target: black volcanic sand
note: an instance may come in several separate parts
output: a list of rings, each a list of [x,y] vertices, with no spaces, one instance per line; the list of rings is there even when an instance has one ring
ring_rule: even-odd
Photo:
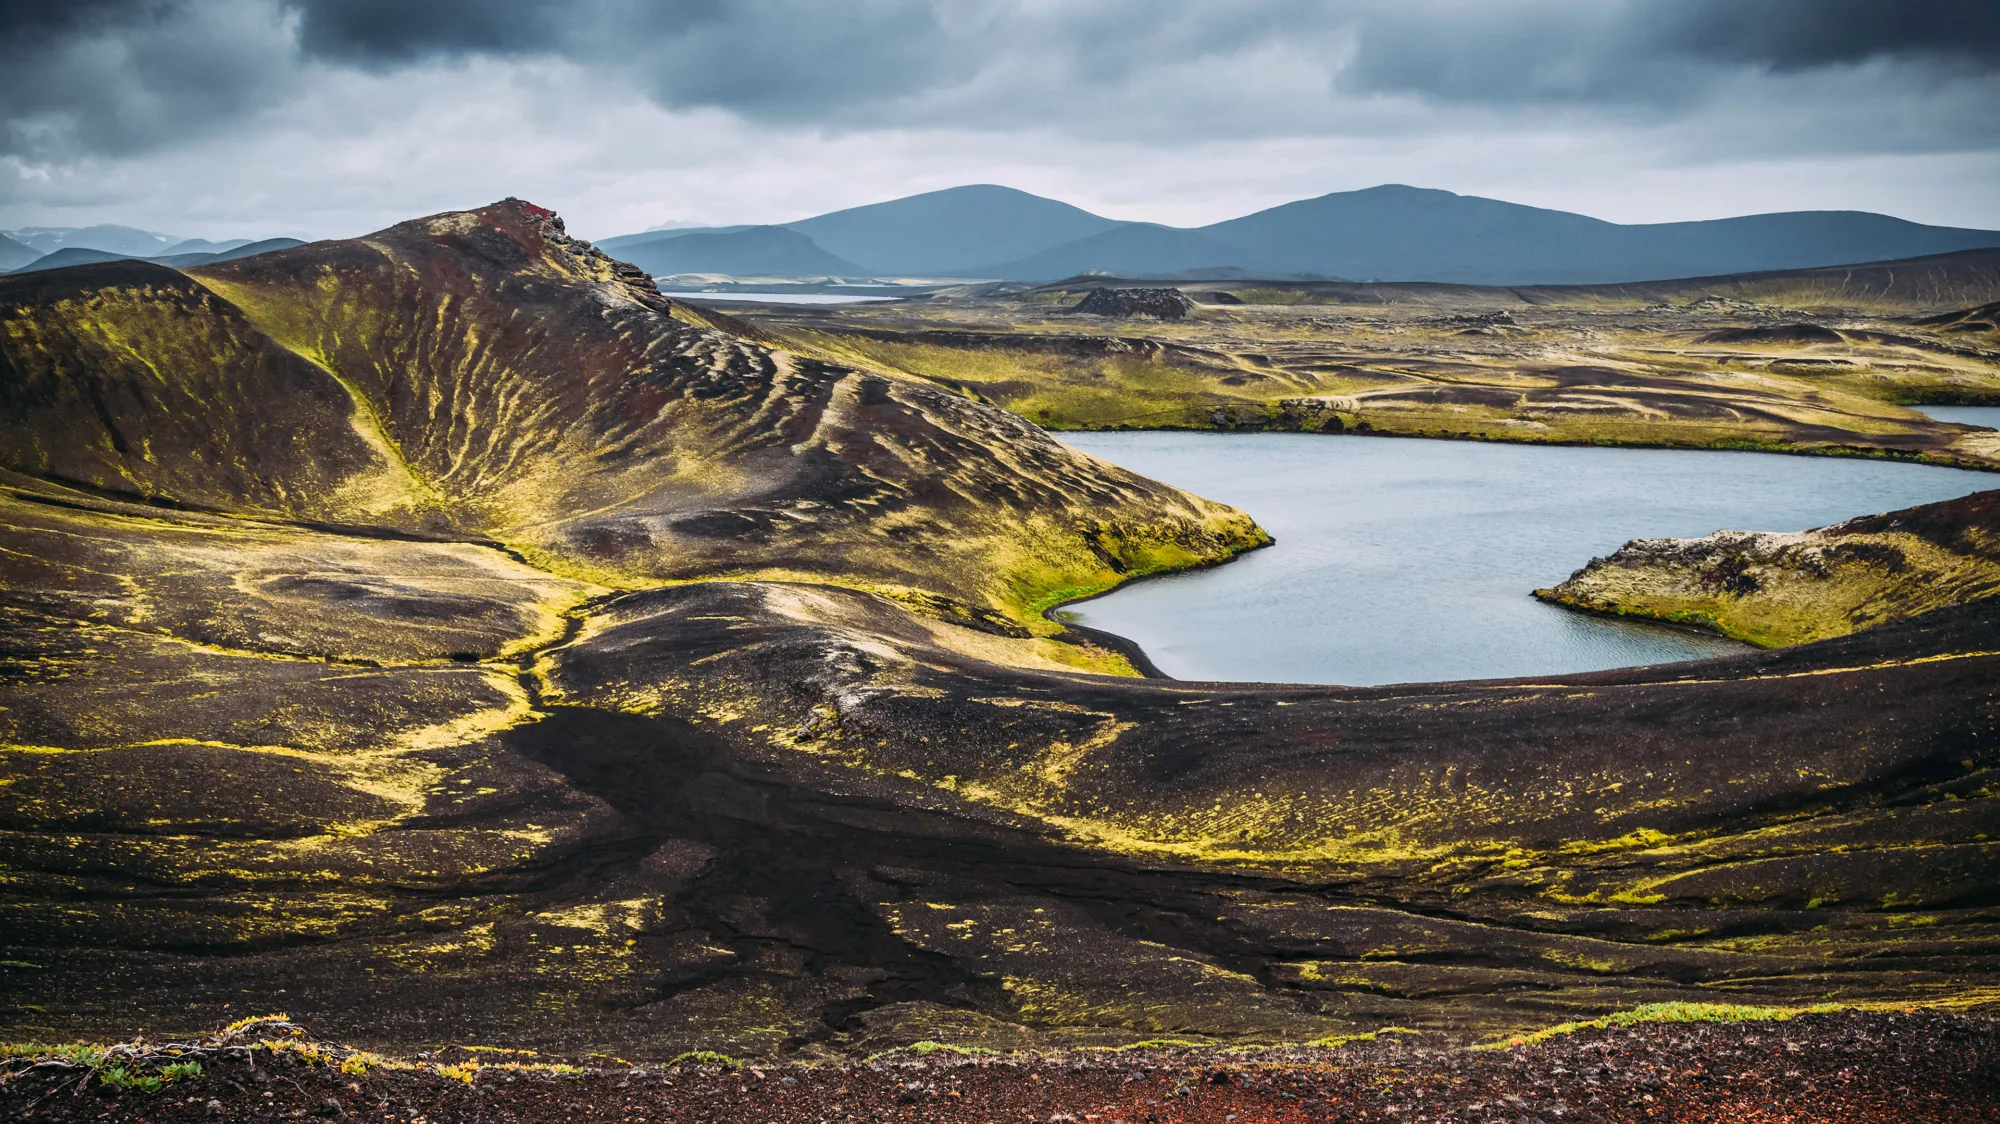
[[[299,1118],[456,1124],[461,1121],[744,1121],[819,1124],[829,1121],[1096,1121],[1135,1124],[1373,1124],[1399,1121],[1670,1122],[1677,1124],[1969,1124],[2000,1119],[2000,1028],[1988,1020],[1928,1014],[1840,1014],[1802,1016],[1784,1023],[1686,1024],[1572,1033],[1536,1046],[1490,1051],[1436,1048],[1402,1036],[1338,1047],[1224,1052],[1161,1048],[1016,1057],[894,1054],[857,1064],[740,1066],[688,1061],[660,1066],[597,1066],[573,1075],[491,1068],[447,1078],[434,1072],[444,1057],[414,1071],[375,1070],[359,1076],[264,1049],[204,1052],[205,1073],[155,1093],[114,1092],[71,1069],[52,1067],[17,1075],[0,1087],[0,1115],[19,1121],[225,1121]]]
[[[1525,680],[1347,688],[1135,680],[1113,653],[1058,641],[1040,610],[1140,574],[1219,561],[1266,540],[1245,515],[1073,453],[1019,418],[960,394],[793,356],[681,319],[646,281],[566,236],[547,211],[513,202],[193,271],[124,264],[0,289],[0,1024],[11,1041],[162,1037],[281,1007],[330,1039],[407,1054],[456,1044],[658,1059],[694,1050],[822,1062],[932,1041],[996,1050],[1309,1041],[1403,1026],[1441,1037],[1502,1035],[1650,1002],[1980,1004],[2000,993],[2000,601],[1981,600],[1822,643],[1707,662]]]

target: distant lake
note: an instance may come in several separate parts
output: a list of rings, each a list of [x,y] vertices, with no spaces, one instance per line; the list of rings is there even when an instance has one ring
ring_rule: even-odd
[[[728,292],[664,292],[667,297],[697,303],[734,301],[739,302],[807,304],[838,304],[879,301],[898,299],[891,296],[864,296],[844,294],[806,293],[783,293],[732,291]]]
[[[1892,462],[1750,453],[1534,446],[1380,437],[1154,432],[1057,434],[1074,448],[1250,512],[1277,542],[1218,568],[1139,582],[1063,612],[1076,622],[1133,639],[1169,675],[1186,679],[1350,684],[1354,685],[1553,674],[1692,659],[1751,650],[1733,640],[1671,627],[1587,616],[1537,602],[1530,594],[1635,537],[1700,536],[1718,529],[1793,531],[2000,486],[2000,474]]]
[[[1969,406],[1925,405],[1910,408],[1935,420],[2000,429],[2000,406]]]

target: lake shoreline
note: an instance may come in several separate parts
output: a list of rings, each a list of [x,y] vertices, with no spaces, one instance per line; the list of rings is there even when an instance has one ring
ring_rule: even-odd
[[[1061,618],[1055,614],[1072,607],[1103,598],[1145,582],[1214,569],[1231,564],[1249,554],[1276,546],[1279,541],[1266,530],[1264,541],[1242,549],[1227,557],[1172,570],[1161,570],[1133,576],[1108,588],[1050,606],[1042,610],[1042,617],[1098,646],[1108,648],[1126,659],[1144,679],[1178,680],[1157,665],[1138,642],[1122,635]],[[1054,639],[1065,640],[1065,636],[1059,635]]]
[[[1790,447],[1732,440],[1714,443],[1563,439],[1454,432],[1403,432],[1377,428],[1336,430],[1293,428],[1229,428],[1194,425],[1118,425],[1065,427],[1036,422],[1051,435],[1075,434],[1164,433],[1209,434],[1226,437],[1259,437],[1277,435],[1411,439],[1528,447],[1618,449],[1755,454],[1915,464],[2000,475],[2000,463],[1920,452],[1850,446]],[[1968,423],[1942,422],[1961,426]]]
[[[1758,648],[1720,631],[1639,616],[1585,613],[1534,595],[1634,539],[1699,537],[1721,528],[1791,532],[1992,488],[1987,473],[1876,458],[1718,458],[1697,450],[1468,441],[1371,443],[1317,442],[1309,434],[1259,433],[1260,441],[1220,441],[1195,430],[1056,433],[1086,453],[1247,511],[1288,549],[1231,559],[1242,564],[1153,575],[1173,582],[1137,580],[1051,608],[1049,619],[1119,637],[1165,677],[1196,682],[1283,682],[1357,686],[1517,678],[1668,664],[1753,652]]]

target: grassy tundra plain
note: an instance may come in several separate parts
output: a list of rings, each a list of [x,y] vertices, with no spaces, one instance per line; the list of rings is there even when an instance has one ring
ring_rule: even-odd
[[[1597,286],[1482,287],[1435,284],[1184,282],[1178,286],[1197,306],[1183,319],[1117,318],[1071,313],[1092,288],[1160,284],[1088,277],[1048,286],[987,285],[946,288],[923,300],[836,306],[722,306],[768,341],[978,395],[1053,429],[1141,428],[1256,429],[1886,456],[1981,468],[2000,467],[2000,436],[1931,420],[1905,407],[1925,403],[2000,403],[2000,332],[1991,303],[2000,292],[2000,251],[1971,251],[1906,262],[1657,283]]]

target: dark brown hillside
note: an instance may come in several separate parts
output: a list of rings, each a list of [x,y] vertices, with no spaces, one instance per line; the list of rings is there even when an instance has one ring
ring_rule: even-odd
[[[421,492],[397,463],[392,450],[370,434],[351,395],[325,372],[271,341],[227,301],[174,270],[134,260],[0,278],[0,465],[113,494],[225,510],[256,510],[315,520],[421,520]]]
[[[1712,276],[1598,284],[1484,285],[1444,282],[1283,281],[1253,278],[1186,282],[1179,286],[1210,303],[1241,303],[1240,292],[1269,293],[1274,285],[1330,305],[1467,304],[1514,307],[1626,302],[1683,304],[1709,297],[1787,305],[1796,308],[1840,308],[1903,312],[1952,308],[1993,301],[2000,292],[2000,248],[1986,248],[1889,261]],[[1072,288],[1140,285],[1143,279],[1093,276],[1037,286],[1043,292],[1066,292]]]
[[[1865,309],[1902,312],[1953,307],[1993,300],[2000,291],[2000,249],[1988,248],[1878,262],[1624,284],[1520,287],[1517,291],[1530,303],[1545,303],[1587,296],[1608,299],[1624,298],[1678,303],[1709,296],[1782,304],[1797,308]]]
[[[1111,585],[1123,573],[1220,560],[1263,539],[1242,515],[1074,453],[1010,414],[922,384],[897,382],[785,353],[672,318],[648,279],[566,236],[554,215],[524,202],[408,222],[358,241],[321,243],[195,270],[201,281],[242,305],[264,330],[347,381],[378,412],[384,432],[462,531],[499,538],[552,565],[611,584],[730,573],[841,574],[856,582],[927,591],[1010,614],[1029,625],[1049,591]]]

